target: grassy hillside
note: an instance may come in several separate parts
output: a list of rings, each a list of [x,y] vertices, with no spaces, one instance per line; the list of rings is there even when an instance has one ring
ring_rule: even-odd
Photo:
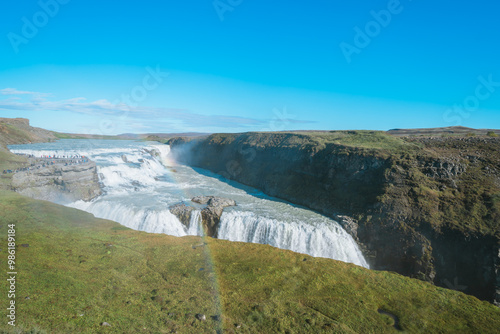
[[[243,134],[245,140],[243,144],[255,147],[275,147],[279,148],[296,147],[302,149],[311,149],[316,152],[323,149],[327,146],[332,146],[343,147],[351,149],[358,149],[367,153],[374,154],[378,156],[386,156],[390,153],[414,151],[422,147],[421,145],[408,142],[402,139],[390,135],[382,131],[372,131],[358,130],[356,131],[304,131],[282,132],[252,132]],[[242,134],[225,133],[209,135],[208,140],[215,144],[229,144],[237,140],[241,140]]]
[[[18,326],[13,330],[3,321],[0,328],[13,333],[30,330],[43,333],[141,333],[193,333],[234,332],[238,333],[279,332],[286,333],[311,333],[325,331],[344,333],[382,333],[395,331],[393,318],[378,310],[396,315],[401,329],[410,332],[441,332],[445,333],[470,332],[495,333],[500,327],[500,309],[464,294],[435,287],[427,283],[386,272],[378,272],[328,259],[314,258],[264,245],[235,243],[208,238],[190,237],[180,238],[134,231],[113,222],[97,219],[87,213],[42,201],[33,200],[3,190],[0,194],[0,209],[1,243],[6,246],[7,224],[16,224],[16,265],[17,275],[16,298]],[[2,291],[8,291],[6,279],[0,285]],[[205,314],[206,321],[197,320],[196,314]],[[5,263],[6,254],[3,250],[1,263]],[[5,310],[7,302],[4,298],[1,306]],[[105,321],[111,326],[100,326]]]
[[[397,136],[444,136],[442,137],[451,136],[465,136],[486,135],[494,137],[500,135],[500,130],[496,129],[477,129],[460,126],[450,126],[452,127],[432,128],[406,129],[393,129],[388,131],[389,134]]]
[[[35,142],[41,142],[52,141],[57,139],[53,132],[39,128],[29,126],[29,120],[21,118],[0,118],[0,146],[5,149],[6,145],[13,144],[19,144]]]

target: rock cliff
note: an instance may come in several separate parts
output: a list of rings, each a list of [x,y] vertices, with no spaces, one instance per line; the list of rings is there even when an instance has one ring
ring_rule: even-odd
[[[193,202],[204,205],[206,204],[206,207],[201,210],[202,221],[206,236],[214,237],[214,238],[218,236],[218,232],[220,224],[220,219],[222,214],[225,207],[231,206],[235,206],[236,204],[234,200],[213,196],[197,196],[192,199]]]
[[[205,235],[215,238],[217,239],[221,216],[225,207],[231,206],[235,206],[236,204],[234,200],[213,196],[195,196],[191,201],[198,204],[205,205],[201,210],[201,221]],[[184,204],[183,202],[172,206],[169,208],[170,212],[177,216],[182,223],[188,228],[191,218],[192,212],[196,208]]]
[[[190,222],[191,218],[192,212],[195,208],[191,206],[188,206],[183,203],[179,203],[181,204],[176,204],[169,207],[170,212],[176,216],[180,221],[181,223],[187,227],[189,227]]]
[[[338,220],[362,245],[372,268],[392,271],[429,281],[444,287],[463,291],[492,302],[499,302],[500,274],[499,266],[500,214],[500,140],[496,138],[397,138],[381,133],[352,132],[337,133],[270,133],[218,134],[197,140],[178,138],[168,141],[176,158],[188,164],[210,170],[226,177],[260,189],[266,193],[315,210]]]

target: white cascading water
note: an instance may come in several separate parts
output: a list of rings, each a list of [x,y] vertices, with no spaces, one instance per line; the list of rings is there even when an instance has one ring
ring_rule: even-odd
[[[191,217],[189,227],[187,233],[187,235],[195,235],[199,236],[203,235],[203,233],[201,221],[201,211],[199,210],[193,210],[191,214]]]
[[[175,236],[184,236],[189,234],[182,223],[168,209],[164,210],[157,210],[139,209],[111,201],[103,201],[86,202],[80,201],[70,204],[69,206],[92,213],[97,217],[112,220],[132,229],[154,233],[162,233]]]
[[[236,212],[224,212],[221,218],[221,223],[218,234],[218,238],[234,241],[268,244],[277,248],[286,249],[316,257],[332,258],[346,262],[350,262],[367,267],[367,264],[358,247],[350,235],[337,224],[323,224],[316,226],[294,222],[286,222],[264,217],[257,216],[252,212]]]
[[[132,229],[155,233],[163,233],[175,236],[202,235],[201,218],[200,210],[193,210],[188,227],[181,223],[178,218],[169,211],[169,206],[182,202],[188,203],[192,197],[199,195],[212,195],[234,199],[237,203],[237,207],[227,207],[222,215],[218,238],[227,240],[267,244],[280,248],[319,257],[325,257],[352,263],[368,268],[368,265],[355,241],[337,222],[316,213],[264,195],[260,191],[234,183],[229,184],[220,180],[217,175],[206,171],[176,164],[170,157],[170,146],[151,142],[102,140],[61,140],[54,143],[48,143],[24,145],[13,145],[9,147],[14,153],[31,154],[38,156],[69,156],[77,154],[88,157],[96,162],[104,194],[90,202],[80,201],[66,205],[92,213],[97,217],[113,220]]]

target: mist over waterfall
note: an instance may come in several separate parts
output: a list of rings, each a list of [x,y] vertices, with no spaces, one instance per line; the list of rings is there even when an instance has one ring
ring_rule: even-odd
[[[170,147],[153,142],[146,142],[119,140],[61,140],[56,142],[26,145],[13,145],[9,148],[15,153],[32,154],[36,156],[67,156],[78,155],[88,157],[96,162],[104,194],[90,202],[77,201],[68,205],[92,213],[97,217],[113,220],[132,229],[155,233],[163,233],[174,236],[203,235],[200,211],[202,207],[191,202],[191,198],[202,195],[207,196],[218,196],[235,200],[238,206],[225,208],[221,217],[218,238],[227,240],[267,244],[276,247],[319,257],[325,257],[353,263],[368,268],[368,265],[355,241],[337,222],[317,213],[265,195],[259,190],[231,182],[225,182],[217,175],[207,171],[177,164],[170,155]],[[179,203],[193,205],[197,208],[192,211],[190,221],[184,225],[168,208]]]

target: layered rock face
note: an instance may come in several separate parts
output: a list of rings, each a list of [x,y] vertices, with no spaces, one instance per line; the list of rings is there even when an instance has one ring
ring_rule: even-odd
[[[220,219],[224,208],[230,206],[234,206],[236,205],[235,201],[231,199],[227,199],[219,197],[211,196],[197,196],[192,199],[193,202],[200,204],[206,204],[207,206],[202,209],[201,213],[205,234],[211,237],[217,237],[220,224]]]
[[[372,268],[391,271],[433,282],[441,286],[462,291],[492,302],[500,302],[499,296],[500,184],[500,142],[497,138],[435,139],[408,140],[410,147],[388,153],[381,150],[369,150],[329,143],[311,143],[307,136],[287,133],[250,133],[242,134],[213,135],[201,140],[174,139],[169,142],[176,159],[188,164],[210,170],[230,179],[261,189],[266,193],[318,211],[337,220],[361,243]]]
[[[181,223],[187,227],[189,227],[190,222],[191,218],[192,212],[195,208],[191,206],[188,206],[183,203],[180,203],[169,207],[170,212],[176,216],[180,221]]]
[[[41,168],[27,171],[21,171],[14,174],[12,178],[12,187],[15,191],[32,198],[45,200],[60,203],[66,203],[78,200],[89,201],[102,193],[98,179],[96,165],[92,160],[85,163],[66,166],[62,164],[49,165]]]
[[[206,235],[217,239],[221,216],[225,207],[231,206],[235,206],[236,204],[234,200],[213,196],[197,196],[192,198],[192,202],[206,206],[201,211],[202,224],[205,234]],[[192,212],[195,208],[182,203],[169,207],[170,212],[177,216],[184,225],[188,227],[191,219]]]

